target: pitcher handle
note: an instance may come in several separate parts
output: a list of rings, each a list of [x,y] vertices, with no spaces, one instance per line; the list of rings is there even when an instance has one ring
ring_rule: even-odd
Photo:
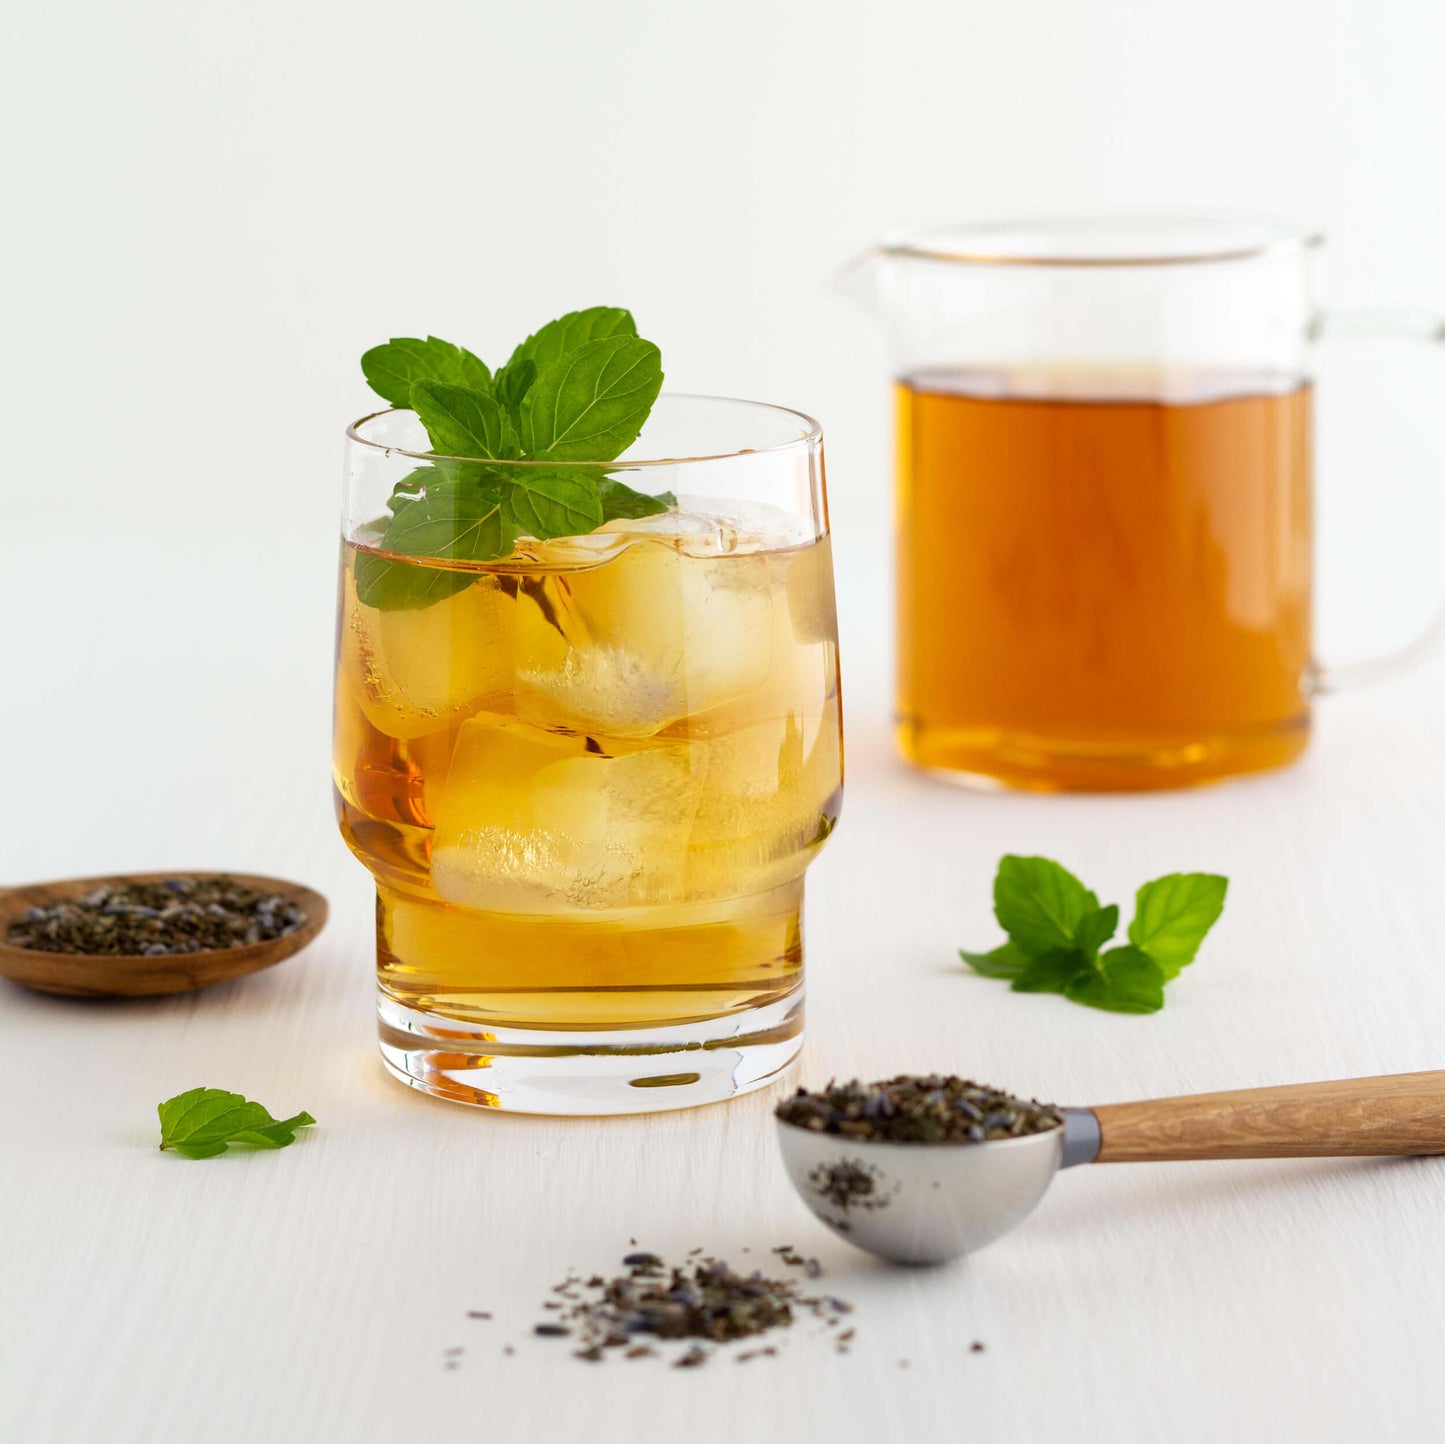
[[[1326,314],[1317,321],[1313,339],[1323,342],[1370,340],[1413,340],[1445,347],[1445,316],[1428,312],[1341,311]],[[1387,678],[1421,661],[1445,640],[1445,600],[1440,606],[1418,636],[1402,646],[1378,656],[1336,666],[1326,666],[1317,660],[1312,663],[1310,689],[1316,696]]]

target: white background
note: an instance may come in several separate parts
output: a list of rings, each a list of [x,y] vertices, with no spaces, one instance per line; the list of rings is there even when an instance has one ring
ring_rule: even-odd
[[[7,506],[133,519],[140,509],[207,528],[265,514],[268,526],[311,532],[333,520],[342,424],[369,404],[355,358],[386,335],[435,331],[496,359],[538,323],[575,305],[625,303],[663,350],[670,386],[791,403],[825,421],[847,628],[882,602],[881,534],[887,526],[887,350],[871,324],[829,293],[836,267],[888,228],[1103,206],[1218,207],[1276,213],[1332,234],[1323,288],[1335,302],[1445,307],[1444,86],[1445,8],[1428,0],[1025,0],[765,1],[502,4],[502,0],[192,3],[11,0],[0,89],[10,217],[0,236],[6,291]],[[1368,521],[1375,562],[1410,533],[1392,494],[1356,514],[1358,493],[1419,467],[1390,453],[1395,420],[1371,427],[1326,522],[1326,627],[1351,652],[1375,635],[1355,626],[1367,587],[1334,552],[1337,537]],[[1400,581],[1401,606],[1418,615],[1427,595]],[[1387,403],[1375,393],[1357,404],[1376,423]]]
[[[649,1376],[692,1438],[987,1439],[1432,1439],[1442,1308],[1438,1164],[1095,1169],[1065,1180],[1027,1231],[956,1271],[902,1275],[862,1268],[809,1229],[770,1157],[764,1098],[667,1120],[574,1124],[476,1118],[385,1084],[371,1054],[367,878],[335,838],[327,803],[326,716],[341,426],[368,405],[355,358],[386,335],[436,331],[495,359],[538,322],[574,305],[625,303],[662,347],[670,385],[778,400],[817,414],[827,433],[848,700],[849,792],[841,831],[810,877],[810,1076],[950,1065],[1071,1102],[1439,1065],[1445,1001],[1434,914],[1445,819],[1441,669],[1323,706],[1316,748],[1295,772],[1211,792],[1156,799],[975,798],[899,770],[887,740],[888,351],[869,323],[828,292],[835,267],[889,227],[1104,205],[1222,207],[1292,216],[1333,233],[1323,289],[1338,302],[1445,307],[1444,8],[1434,3],[1121,0],[769,3],[48,3],[10,1],[0,53],[0,130],[6,144],[3,361],[6,668],[0,722],[7,761],[0,883],[128,868],[228,866],[301,878],[332,897],[335,921],[316,948],[271,976],[172,1004],[82,1008],[1,992],[0,1440],[161,1441],[637,1436],[638,1375],[594,1372],[524,1340],[536,1300],[569,1263],[605,1268],[628,1232],[664,1249],[806,1243],[860,1307],[860,1344],[849,1361],[795,1340],[788,1371]],[[1007,849],[1059,854],[1114,897],[1171,866],[1218,867],[1236,880],[1213,950],[1156,1020],[1113,1019],[957,976],[950,947],[988,941],[992,862]],[[1325,394],[1324,641],[1347,653],[1405,636],[1432,605],[1442,535],[1440,377],[1389,358],[1355,362]],[[326,1127],[289,1154],[184,1165],[148,1148],[154,1102],[203,1081],[316,1113]],[[501,1332],[482,1349],[457,1332],[466,1307],[496,1308]],[[440,1350],[464,1341],[467,1367],[444,1374]],[[505,1372],[498,1339],[523,1343]]]

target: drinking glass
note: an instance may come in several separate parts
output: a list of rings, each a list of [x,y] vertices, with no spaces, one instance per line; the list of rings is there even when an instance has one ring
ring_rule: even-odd
[[[396,1078],[434,1095],[497,1108],[549,1113],[636,1113],[722,1099],[760,1086],[792,1061],[803,1040],[803,874],[838,820],[842,774],[836,625],[820,428],[807,416],[775,405],[664,394],[635,446],[619,461],[591,465],[640,492],[676,495],[664,514],[609,522],[587,536],[519,541],[506,559],[478,563],[385,554],[378,544],[389,496],[404,477],[410,491],[441,479],[424,430],[411,411],[381,411],[349,427],[339,596],[334,763],[336,810],[344,839],[375,877],[381,1057]],[[416,571],[402,591],[426,604],[379,610],[358,598],[357,572],[374,558]],[[551,462],[486,462],[502,478]]]
[[[883,319],[896,355],[898,744],[908,760],[967,780],[1044,790],[1169,788],[1285,765],[1306,749],[1312,698],[1337,683],[1392,667],[1404,654],[1348,669],[1324,668],[1312,653],[1312,377],[1314,344],[1325,335],[1445,338],[1441,317],[1323,317],[1313,301],[1311,268],[1322,238],[1278,223],[1217,216],[1120,216],[983,226],[891,239],[845,273]]]

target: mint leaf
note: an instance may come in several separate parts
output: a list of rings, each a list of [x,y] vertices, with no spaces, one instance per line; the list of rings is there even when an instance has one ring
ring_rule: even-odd
[[[1201,873],[1177,874],[1164,876],[1141,887],[1137,893],[1135,915],[1128,931],[1129,940],[1157,963],[1166,979],[1172,979],[1195,958],[1199,945],[1222,913],[1228,884],[1226,877]]]
[[[988,953],[959,952],[966,965],[984,976],[1007,979],[1017,992],[1057,992],[1082,1005],[1119,1012],[1148,1014],[1164,1006],[1164,985],[1193,959],[1203,938],[1221,913],[1228,884],[1224,877],[1201,873],[1168,875],[1140,887],[1128,944],[1098,953],[1118,929],[1119,907],[1098,905],[1097,898],[1079,879],[1048,858],[1007,855],[1001,859],[994,885],[995,912],[1010,941]]]
[[[501,520],[500,485],[472,474],[445,478],[428,486],[423,494],[412,500],[393,518],[382,539],[383,549],[401,554],[473,561],[491,560],[508,555],[515,540]]]
[[[974,953],[959,949],[959,956],[974,971],[985,977],[1010,979],[1015,978],[1023,971],[1029,959],[1014,943],[1008,942],[987,953]]]
[[[444,456],[459,458],[507,459],[520,456],[521,449],[516,430],[507,412],[488,394],[461,386],[431,381],[417,381],[411,385],[410,404],[427,430],[434,451]]]
[[[489,367],[471,352],[435,337],[423,339],[395,338],[364,353],[360,364],[368,384],[394,407],[411,407],[411,385],[420,380],[444,382],[487,392],[492,385]]]
[[[1084,914],[1077,922],[1074,929],[1076,945],[1086,957],[1092,959],[1106,941],[1112,937],[1117,929],[1120,911],[1117,905],[1110,905]]]
[[[402,555],[466,561],[495,560],[510,554],[518,533],[514,522],[503,509],[503,486],[487,478],[478,467],[431,482],[422,494],[409,498],[396,510],[379,543],[381,550]],[[475,572],[419,566],[367,552],[357,554],[354,574],[359,602],[385,611],[422,608],[464,589],[476,579]]]
[[[537,372],[553,368],[565,353],[578,349],[590,342],[614,336],[637,336],[636,324],[630,312],[624,308],[594,307],[569,313],[544,325],[517,346],[502,371],[508,372],[528,361],[532,362]]]
[[[225,1151],[231,1142],[264,1148],[282,1148],[293,1142],[296,1129],[316,1123],[309,1113],[301,1112],[286,1120],[274,1120],[263,1105],[245,1100],[241,1095],[217,1089],[195,1088],[158,1105],[162,1149],[175,1151],[192,1158],[211,1157]]]
[[[632,315],[622,308],[596,307],[562,316],[529,336],[494,376],[477,356],[438,338],[396,338],[365,353],[362,365],[369,382],[392,404],[412,407],[427,431],[434,458],[395,484],[377,549],[357,554],[354,571],[358,597],[364,604],[384,609],[421,608],[461,591],[475,579],[474,572],[410,563],[408,557],[481,562],[506,556],[522,533],[539,539],[584,534],[611,519],[651,516],[676,504],[670,492],[651,498],[606,475],[603,466],[635,440],[662,385],[660,352],[637,335]],[[596,462],[595,466],[486,466],[517,461]]]
[[[1163,1007],[1165,975],[1154,960],[1135,946],[1126,945],[1109,950],[1089,969],[1078,974],[1065,985],[1064,992],[1072,1001],[1099,1009],[1127,1013],[1152,1013]]]
[[[502,491],[503,514],[518,533],[541,539],[558,536],[583,535],[595,529],[605,519],[595,471],[588,468],[549,468],[520,466],[508,469],[507,482]]]
[[[520,402],[537,377],[537,365],[533,359],[524,358],[508,364],[496,373],[493,379],[493,395],[506,410],[520,431]]]
[[[576,350],[590,342],[613,336],[636,336],[636,324],[630,312],[623,308],[595,307],[566,314],[542,327],[517,346],[508,361],[493,377],[493,391],[499,401],[512,415],[520,431],[520,404],[542,369],[554,369],[567,352]],[[611,459],[610,455],[580,458],[584,460]]]
[[[363,604],[381,610],[417,610],[430,606],[464,590],[476,580],[476,574],[467,571],[421,566],[414,563],[399,562],[365,552],[356,554],[355,579],[358,600]]]
[[[567,352],[548,367],[539,366],[538,376],[520,403],[521,442],[527,456],[542,459],[590,461],[609,461],[635,441],[661,388],[663,377],[658,347],[632,335],[612,335]]]
[[[1056,949],[1074,947],[1076,927],[1084,915],[1099,908],[1097,897],[1061,865],[1046,858],[1007,855],[1001,859],[994,887],[995,915],[1011,940],[1030,956]]]
[[[619,519],[639,519],[662,513],[676,505],[676,497],[670,491],[652,495],[640,493],[613,477],[603,477],[599,484],[603,522]]]
[[[1018,992],[1065,992],[1073,980],[1093,967],[1091,960],[1075,948],[1050,949],[1030,959],[1012,983],[1012,990]]]
[[[230,1140],[264,1148],[282,1148],[293,1142],[296,1130],[301,1127],[314,1125],[315,1119],[308,1113],[303,1111],[286,1120],[277,1120],[245,1130]]]

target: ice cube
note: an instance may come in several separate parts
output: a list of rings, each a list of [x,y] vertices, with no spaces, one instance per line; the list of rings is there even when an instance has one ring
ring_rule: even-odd
[[[707,756],[707,777],[689,843],[689,887],[697,898],[763,892],[801,874],[809,858],[809,847],[825,835],[836,815],[836,795],[842,779],[836,699],[806,716],[770,719],[696,744]]]
[[[673,514],[624,525],[641,533],[616,556],[596,567],[559,573],[519,595],[516,664],[519,681],[518,714],[545,726],[561,726],[625,738],[647,737],[679,721],[746,695],[765,684],[771,667],[774,600],[765,553],[737,550],[737,536],[724,524]]]
[[[685,879],[685,849],[697,809],[705,760],[685,743],[653,745],[619,755],[594,754],[581,737],[558,735],[508,719],[480,715],[461,726],[452,765],[438,808],[432,853],[432,884],[445,900],[476,909],[533,914],[587,909],[608,910],[682,899]]]
[[[472,710],[481,699],[512,687],[512,631],[515,602],[497,578],[486,576],[440,603],[413,610],[378,610],[358,604],[351,590],[343,623],[341,664],[370,723],[387,736],[404,740],[440,730]]]
[[[829,539],[824,538],[817,542],[774,557],[774,561],[782,575],[782,584],[794,633],[800,643],[836,643],[837,628],[833,569]]]
[[[812,522],[768,503],[735,498],[727,499],[687,496],[667,512],[640,519],[619,519],[605,524],[591,535],[595,537],[606,534],[670,536],[678,539],[683,549],[696,556],[780,550],[799,546],[813,539]]]

